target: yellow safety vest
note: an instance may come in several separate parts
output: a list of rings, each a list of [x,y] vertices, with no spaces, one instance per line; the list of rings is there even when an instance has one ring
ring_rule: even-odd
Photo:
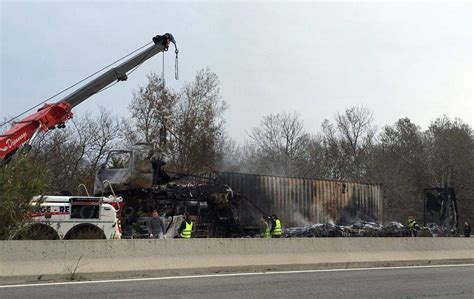
[[[281,223],[279,219],[275,219],[275,227],[272,233],[274,235],[281,235],[282,233]]]
[[[193,223],[188,223],[186,220],[185,222],[186,226],[184,230],[181,232],[180,236],[183,238],[191,238],[191,235],[193,227]]]
[[[412,230],[419,229],[419,225],[417,223],[415,219],[410,219],[409,221],[408,219],[409,229]]]
[[[264,238],[269,238],[271,237],[270,228],[269,224],[268,223],[264,223],[266,224],[264,235]]]

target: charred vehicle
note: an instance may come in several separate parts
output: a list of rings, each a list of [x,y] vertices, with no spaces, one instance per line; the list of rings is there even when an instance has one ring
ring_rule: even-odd
[[[448,236],[457,234],[459,218],[456,195],[453,187],[448,187],[444,188],[438,187],[436,188],[424,189],[425,196],[424,203],[424,225],[429,227],[431,231],[439,235],[444,235]]]
[[[196,175],[169,173],[164,170],[165,162],[154,157],[152,146],[147,144],[137,144],[126,150],[114,150],[109,153],[105,162],[96,173],[94,188],[94,194],[105,196],[111,195],[124,197],[124,206],[121,212],[122,227],[125,238],[133,236],[136,225],[142,217],[149,215],[152,210],[156,209],[165,217],[188,213],[195,222],[195,230],[193,236],[198,237],[227,237],[239,235],[238,199],[233,196],[232,188],[224,184],[218,184],[211,180],[198,180]]]

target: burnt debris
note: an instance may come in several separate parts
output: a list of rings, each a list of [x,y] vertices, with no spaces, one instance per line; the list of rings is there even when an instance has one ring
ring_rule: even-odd
[[[306,237],[310,238],[323,237],[409,237],[410,233],[408,227],[398,222],[393,221],[382,225],[372,222],[358,221],[350,225],[336,225],[332,223],[320,223],[297,227],[291,227],[286,229],[283,235],[286,238],[297,238]],[[419,235],[421,237],[443,237],[456,236],[456,232],[457,231],[431,223],[426,226],[421,228]]]

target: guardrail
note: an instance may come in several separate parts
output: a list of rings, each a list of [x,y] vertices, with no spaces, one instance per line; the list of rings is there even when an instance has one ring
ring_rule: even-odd
[[[440,264],[445,263],[474,263],[474,238],[328,238],[274,239],[244,239],[215,239],[119,240],[82,240],[60,241],[0,241],[0,280],[4,282],[14,280],[58,278],[67,279],[148,275],[212,272],[244,270],[245,271],[342,267]]]

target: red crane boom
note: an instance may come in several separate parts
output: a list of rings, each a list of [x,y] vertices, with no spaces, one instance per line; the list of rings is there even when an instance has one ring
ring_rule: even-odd
[[[7,163],[20,146],[26,143],[31,144],[37,133],[41,131],[45,132],[56,127],[62,128],[67,120],[71,119],[73,115],[71,109],[105,88],[114,82],[127,80],[127,72],[137,67],[150,58],[163,51],[167,51],[170,43],[174,44],[176,49],[174,53],[178,54],[174,38],[171,34],[167,33],[162,36],[158,35],[152,38],[154,44],[141,51],[137,54],[116,67],[109,70],[62,99],[56,103],[50,104],[46,104],[36,112],[19,121],[13,123],[12,127],[0,136],[0,163]]]

